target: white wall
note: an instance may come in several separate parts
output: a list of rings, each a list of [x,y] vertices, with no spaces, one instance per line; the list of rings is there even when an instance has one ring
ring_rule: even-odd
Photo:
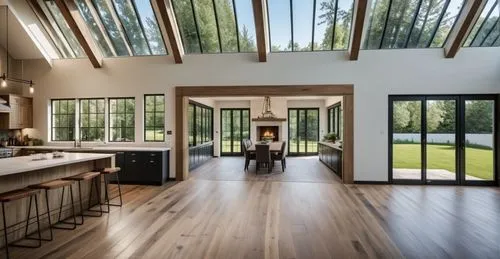
[[[88,60],[55,60],[51,70],[45,61],[31,61],[25,63],[25,69],[37,83],[34,102],[35,112],[34,123],[46,140],[47,134],[47,104],[50,98],[72,97],[135,96],[141,101],[144,93],[165,93],[167,100],[166,130],[174,130],[174,87],[194,85],[252,85],[293,84],[337,84],[350,83],[354,84],[354,180],[379,181],[387,180],[387,160],[388,94],[451,94],[500,93],[500,48],[463,48],[454,59],[443,59],[443,49],[376,50],[361,51],[359,61],[346,61],[346,52],[271,53],[266,63],[258,63],[256,54],[190,55],[184,57],[184,65],[175,65],[171,57],[145,57],[105,59],[103,69],[94,69]],[[165,145],[170,145],[173,136],[168,136]],[[142,111],[137,111],[137,119],[142,120]],[[137,125],[137,132],[142,132],[142,125]],[[171,174],[174,174],[172,162]]]

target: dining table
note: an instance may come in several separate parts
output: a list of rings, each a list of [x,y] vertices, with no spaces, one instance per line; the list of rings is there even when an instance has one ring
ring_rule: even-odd
[[[262,144],[266,144],[270,145],[270,152],[281,152],[281,148],[283,141],[277,141],[269,143],[264,143]],[[254,144],[253,144],[246,150],[249,152],[255,152],[256,150],[255,144]],[[260,144],[261,143],[256,143],[256,144]]]

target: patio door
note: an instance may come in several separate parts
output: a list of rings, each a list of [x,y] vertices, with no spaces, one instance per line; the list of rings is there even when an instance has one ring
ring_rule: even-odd
[[[389,180],[394,183],[413,184],[473,184],[490,185],[496,183],[495,156],[495,96],[391,96],[389,108]]]
[[[288,108],[288,154],[291,155],[297,156],[318,155],[319,128],[319,108]]]
[[[243,155],[241,144],[241,140],[250,138],[250,109],[221,108],[221,130],[220,134],[221,138],[221,156],[238,156]]]

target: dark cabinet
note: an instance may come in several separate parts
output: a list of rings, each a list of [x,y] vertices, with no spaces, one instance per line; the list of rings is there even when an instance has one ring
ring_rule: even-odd
[[[192,147],[189,148],[189,170],[191,170],[202,165],[213,157],[213,142],[209,142],[204,144]]]
[[[122,172],[120,175],[120,182],[135,184],[148,184],[161,185],[168,180],[169,172],[169,151],[147,152],[138,152],[132,151],[130,152],[124,152],[124,166],[122,167]]]
[[[318,144],[319,160],[328,167],[336,174],[341,178],[342,178],[342,151],[343,150],[338,147],[333,146],[330,144],[326,144],[319,142]]]

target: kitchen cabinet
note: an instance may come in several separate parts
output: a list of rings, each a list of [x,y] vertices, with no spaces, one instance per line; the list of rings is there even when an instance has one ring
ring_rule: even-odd
[[[32,98],[29,98],[11,94],[11,95],[0,96],[3,99],[7,101],[6,105],[10,106],[10,112],[6,113],[0,113],[0,129],[14,129],[33,128],[33,105]]]
[[[329,168],[336,174],[341,178],[342,178],[342,150],[340,147],[330,143],[319,142],[318,145],[318,152],[319,160]]]
[[[208,142],[203,144],[189,148],[189,170],[195,169],[196,168],[200,166],[209,160],[213,157],[213,142]]]

